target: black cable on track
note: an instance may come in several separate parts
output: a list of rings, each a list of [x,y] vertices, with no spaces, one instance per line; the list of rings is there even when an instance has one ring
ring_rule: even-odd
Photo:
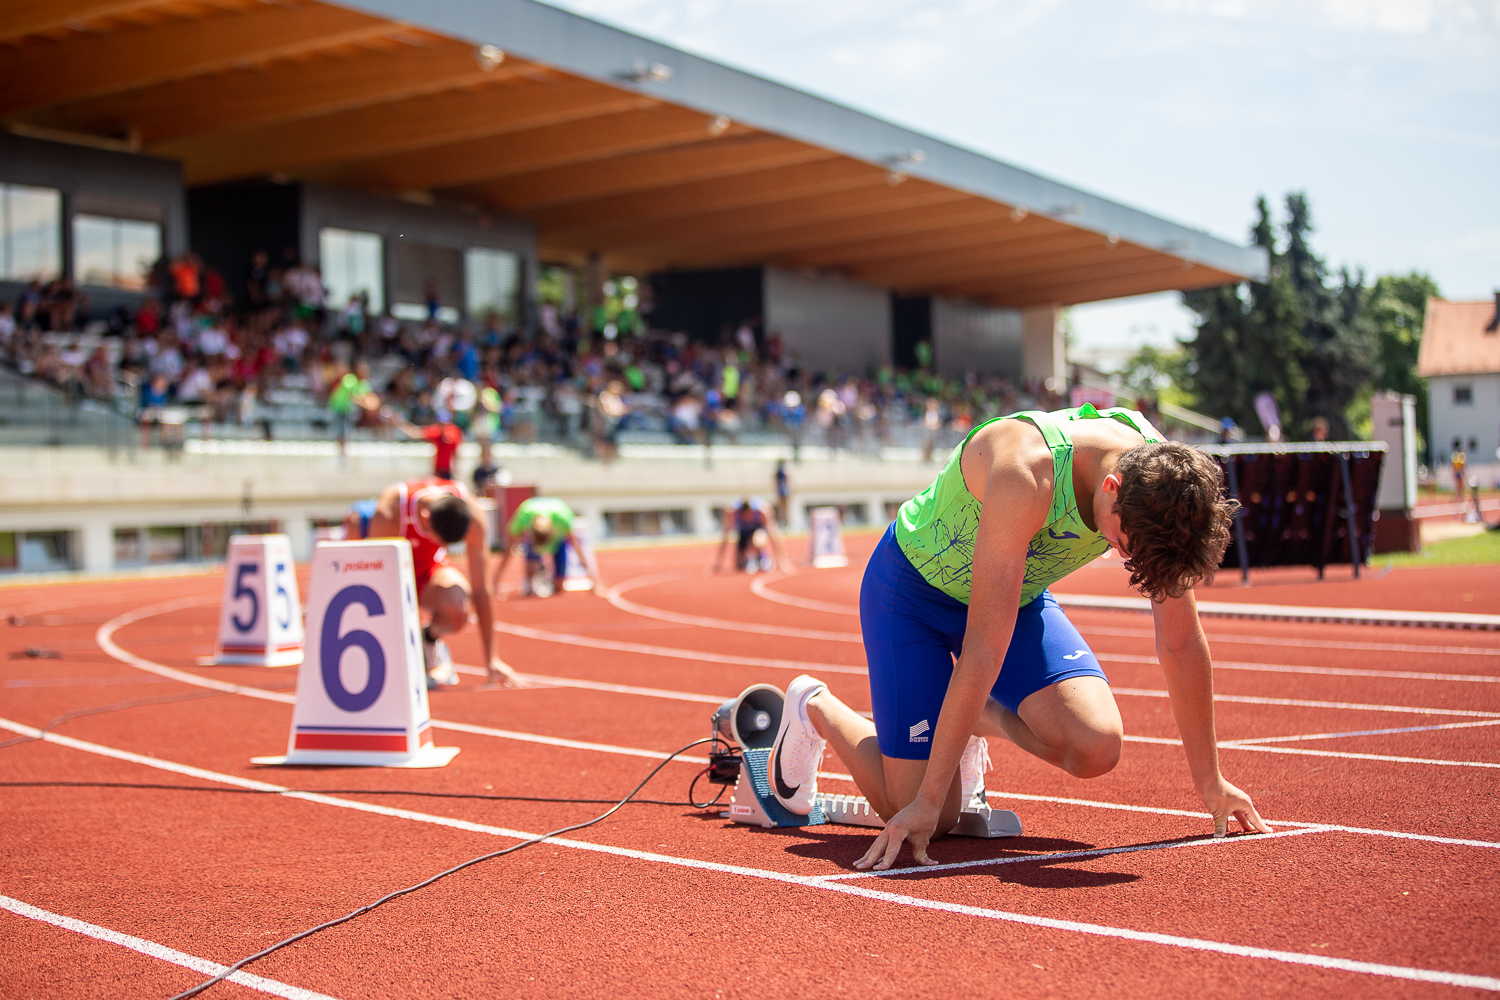
[[[603,821],[628,803],[668,763],[688,750],[705,743],[722,744],[718,736],[693,741],[670,754],[656,765],[631,792],[604,812],[589,820],[557,829],[520,842],[514,845],[470,859],[408,887],[394,891],[345,915],[304,930],[240,960],[204,982],[173,996],[169,1000],[188,1000],[250,964],[283,948],[323,930],[343,924],[376,908],[389,901],[418,891],[450,875],[483,862],[512,853],[560,835],[589,827]]]

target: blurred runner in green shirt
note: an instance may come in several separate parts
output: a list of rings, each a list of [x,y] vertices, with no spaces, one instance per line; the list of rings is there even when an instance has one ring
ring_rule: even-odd
[[[504,573],[513,556],[518,552],[524,556],[524,571],[520,590],[523,595],[550,596],[559,584],[566,589],[598,589],[599,573],[594,555],[575,513],[561,499],[545,497],[533,497],[523,502],[516,510],[508,526],[509,544],[494,574],[493,589],[498,595]],[[587,583],[583,586],[574,587],[568,583],[568,565],[576,559],[588,576],[573,578]]]

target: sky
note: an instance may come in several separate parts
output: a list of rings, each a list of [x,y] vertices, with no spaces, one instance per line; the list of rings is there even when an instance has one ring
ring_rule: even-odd
[[[1305,191],[1312,209],[1314,247],[1330,264],[1374,275],[1418,271],[1432,275],[1447,299],[1488,299],[1500,286],[1500,0],[818,0],[550,0],[556,5],[827,98],[1237,243],[1247,243],[1257,197],[1265,195],[1278,210],[1288,191]],[[1071,314],[1072,344],[1108,360],[1146,342],[1164,346],[1192,334],[1192,314],[1170,293],[1076,307]]]

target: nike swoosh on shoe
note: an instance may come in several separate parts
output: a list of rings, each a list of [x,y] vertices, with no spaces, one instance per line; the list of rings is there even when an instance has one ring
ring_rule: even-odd
[[[773,752],[771,772],[777,795],[787,800],[793,799],[800,790],[801,785],[793,787],[786,784],[783,778],[781,764],[783,748],[786,734],[784,731]]]

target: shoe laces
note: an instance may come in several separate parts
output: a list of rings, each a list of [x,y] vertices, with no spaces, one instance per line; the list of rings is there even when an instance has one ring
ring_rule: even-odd
[[[982,784],[984,774],[992,769],[987,740],[976,736],[971,736],[960,762],[960,773],[962,782],[966,786],[972,783]]]

